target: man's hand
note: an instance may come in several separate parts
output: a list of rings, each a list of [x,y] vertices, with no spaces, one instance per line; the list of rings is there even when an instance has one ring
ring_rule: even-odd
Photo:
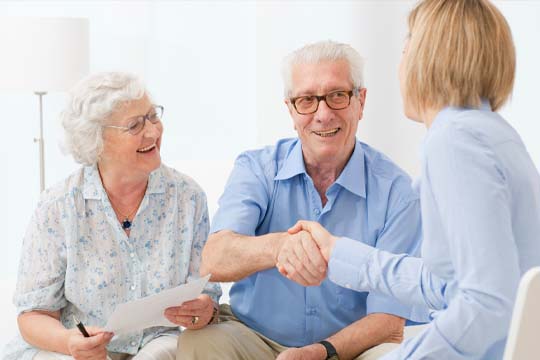
[[[106,347],[112,338],[114,333],[105,332],[101,329],[92,327],[86,327],[90,337],[86,338],[75,328],[69,330],[70,334],[68,340],[68,349],[70,353],[75,360],[107,360],[107,351]]]
[[[323,345],[319,344],[313,344],[299,348],[290,348],[283,352],[279,354],[276,360],[323,360],[327,357],[326,350]]]
[[[323,256],[326,263],[328,263],[330,258],[331,252],[337,239],[337,238],[327,231],[323,226],[316,222],[300,220],[292,227],[288,230],[289,234],[296,234],[304,231],[308,232],[315,241],[320,251]]]
[[[164,313],[165,317],[170,321],[176,324],[184,327],[188,329],[200,329],[204,327],[208,324],[212,317],[214,309],[214,302],[208,295],[204,294],[193,300],[184,302],[179,306],[167,308]]]
[[[316,243],[308,232],[299,230],[294,233],[285,234],[286,237],[279,250],[276,259],[276,266],[281,274],[294,281],[304,286],[320,285],[326,276],[327,264],[322,255]]]

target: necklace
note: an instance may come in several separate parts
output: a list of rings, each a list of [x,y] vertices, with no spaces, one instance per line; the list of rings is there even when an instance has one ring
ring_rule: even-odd
[[[125,215],[121,212],[119,210],[113,203],[111,194],[107,190],[104,183],[101,171],[99,164],[98,165],[98,172],[106,194],[113,209],[117,216],[119,215],[123,220],[120,221],[123,230],[129,231],[132,226],[133,216],[136,212],[142,202],[148,183],[146,183],[145,188],[143,195],[140,199],[137,204],[132,211]]]
[[[132,224],[133,217],[132,217],[137,209],[136,207],[131,213],[127,215],[123,215],[120,211],[116,210],[113,205],[113,208],[117,213],[121,215],[120,217],[124,219],[121,221],[121,225],[124,230],[128,230],[131,228]],[[111,204],[112,206],[112,201]],[[131,217],[131,221],[130,219]]]
[[[136,207],[129,213],[125,216],[122,211],[121,213],[118,209],[113,203],[110,197],[109,195],[109,200],[113,209],[116,213],[120,215],[120,216],[123,220],[119,221],[121,222],[122,229],[126,230],[130,230],[131,227],[133,222],[133,216],[139,207],[139,206],[142,201],[142,197],[141,199],[138,203]]]

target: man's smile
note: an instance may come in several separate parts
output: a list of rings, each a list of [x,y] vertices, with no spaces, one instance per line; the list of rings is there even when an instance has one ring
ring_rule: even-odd
[[[331,137],[336,135],[341,129],[342,128],[336,128],[327,130],[319,131],[312,131],[312,133],[322,137]]]

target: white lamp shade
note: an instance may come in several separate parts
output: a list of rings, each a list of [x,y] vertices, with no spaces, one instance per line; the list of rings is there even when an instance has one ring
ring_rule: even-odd
[[[0,22],[0,48],[2,52],[0,59],[0,90],[19,91],[39,91],[50,92],[67,90],[89,72],[89,27],[87,19],[77,18],[63,18],[1,17]]]

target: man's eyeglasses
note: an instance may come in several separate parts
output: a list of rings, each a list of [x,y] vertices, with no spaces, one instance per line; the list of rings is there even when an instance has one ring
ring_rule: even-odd
[[[347,108],[350,104],[350,100],[353,95],[357,96],[359,94],[359,90],[355,88],[355,89],[348,91],[334,91],[324,95],[310,95],[295,97],[289,99],[298,113],[304,115],[315,113],[318,109],[320,101],[324,100],[329,108],[335,110],[339,110]]]
[[[161,120],[164,110],[163,106],[154,105],[150,111],[146,115],[142,115],[134,117],[129,119],[127,126],[103,125],[103,127],[107,128],[111,128],[120,129],[130,133],[132,135],[136,135],[141,132],[144,127],[146,120],[150,121],[152,124],[156,124]]]

